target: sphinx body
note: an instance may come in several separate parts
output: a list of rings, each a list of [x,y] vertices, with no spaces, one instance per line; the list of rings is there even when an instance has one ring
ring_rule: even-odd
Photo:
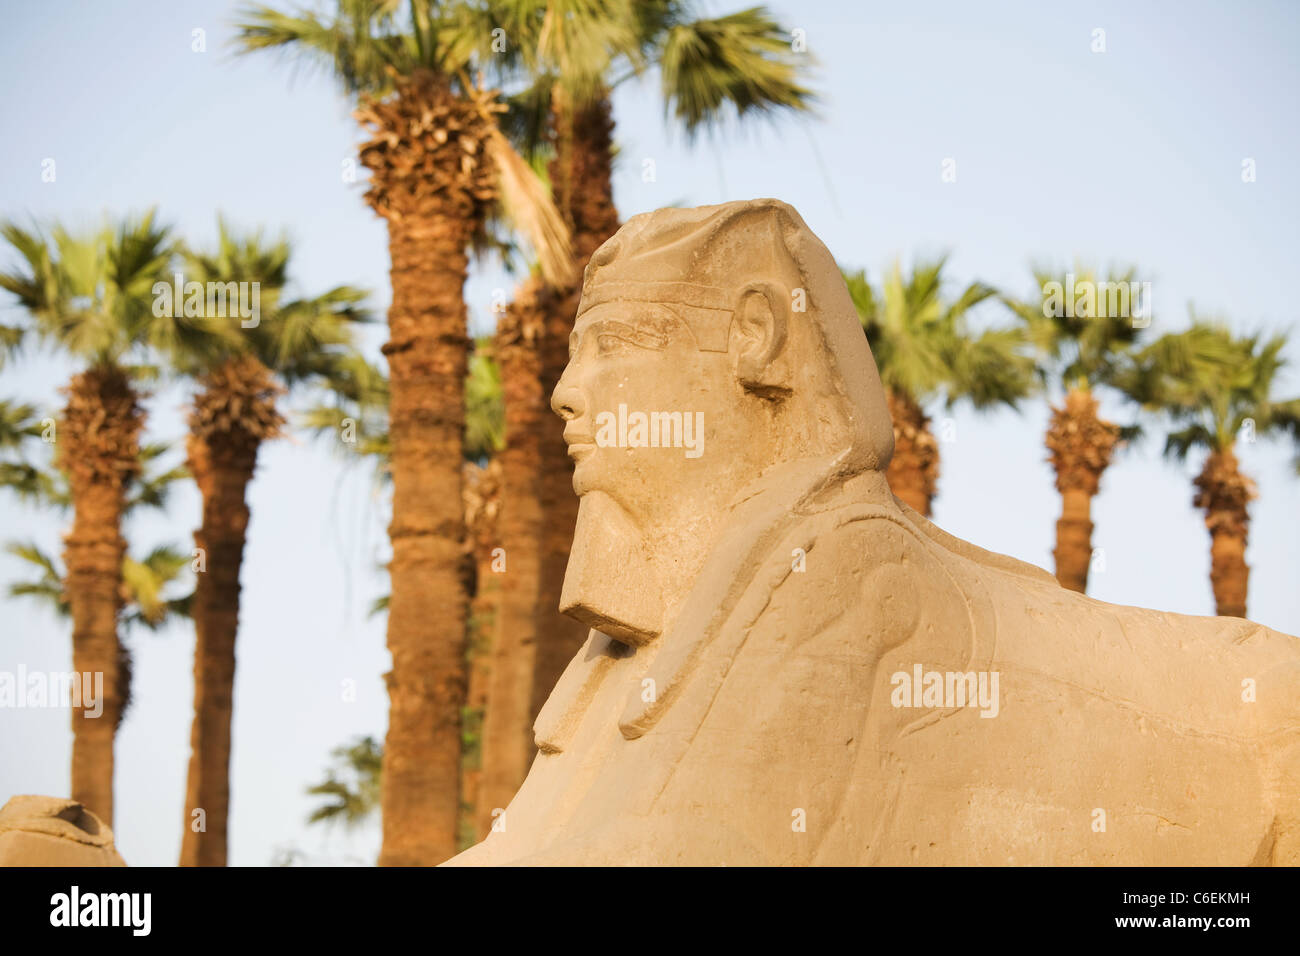
[[[873,361],[837,294],[828,254],[788,205],[764,200],[693,210],[664,210],[631,221],[588,268],[573,360],[554,402],[572,428],[601,404],[600,349],[585,354],[587,300],[628,314],[653,293],[673,304],[673,289],[635,290],[617,265],[670,248],[690,279],[776,267],[763,259],[775,244],[789,251],[799,273],[781,278],[810,294],[809,319],[781,313],[781,294],[744,304],[745,276],[729,328],[750,323],[734,352],[692,326],[690,342],[731,359],[690,369],[684,352],[669,363],[697,382],[712,370],[733,369],[738,383],[734,412],[755,426],[693,487],[686,459],[660,458],[680,480],[659,488],[643,483],[621,501],[595,450],[579,453],[574,485],[583,499],[565,591],[565,611],[592,626],[586,643],[567,668],[534,726],[539,753],[523,786],[483,843],[453,859],[452,864],[612,865],[1001,864],[1174,865],[1300,864],[1300,640],[1247,621],[1178,615],[1110,605],[1064,590],[1043,570],[969,545],[944,533],[890,495],[883,473],[893,442]],[[744,426],[712,404],[706,450]],[[811,395],[812,416],[825,427],[815,442],[795,420],[798,397]],[[912,675],[946,674],[949,687],[910,687]],[[749,453],[757,437],[785,427],[790,435]],[[618,393],[635,387],[627,367],[613,365]],[[664,536],[665,514],[691,533]],[[638,509],[656,494],[667,499],[660,511]],[[658,382],[660,407],[676,407]]]
[[[1249,622],[1165,614],[1105,604],[1063,589],[1046,573],[946,547],[906,505],[868,500],[824,502],[826,510],[795,515],[749,580],[737,583],[732,610],[702,648],[662,715],[644,732],[644,680],[671,680],[645,648],[630,648],[594,630],[560,682],[537,724],[539,754],[522,789],[504,813],[503,829],[457,859],[461,863],[604,864],[1001,864],[1232,865],[1300,862],[1300,666],[1295,639]],[[893,707],[893,674],[911,674],[918,662],[929,672],[998,672],[997,714],[975,707]],[[795,547],[808,553],[803,573],[791,570]],[[1245,679],[1255,681],[1256,701],[1242,701]],[[681,625],[684,632],[705,625],[698,617]]]

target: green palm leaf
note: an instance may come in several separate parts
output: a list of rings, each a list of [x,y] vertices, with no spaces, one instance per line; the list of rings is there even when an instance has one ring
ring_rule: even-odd
[[[720,17],[668,23],[662,35],[655,58],[660,66],[665,113],[674,117],[692,138],[703,128],[720,124],[731,113],[740,120],[751,115],[771,116],[787,112],[805,112],[811,109],[815,95],[798,80],[801,65],[791,48],[791,39],[760,6]]]
[[[943,278],[946,257],[918,261],[907,275],[896,261],[887,273],[880,291],[874,290],[863,270],[842,273],[869,342],[884,385],[922,404],[941,396],[949,406],[964,400],[980,410],[1000,404],[1012,406],[1034,390],[1033,365],[1024,331],[1018,327],[973,331],[969,321],[971,310],[998,294],[990,285],[973,281],[951,299],[944,297]]]
[[[1186,330],[1161,336],[1133,356],[1132,361],[1115,376],[1115,383],[1126,396],[1149,411],[1165,418],[1170,424],[1165,453],[1182,460],[1196,447],[1217,453],[1231,448],[1245,429],[1253,438],[1289,437],[1300,450],[1300,398],[1281,400],[1272,395],[1286,362],[1282,354],[1286,341],[1285,333],[1266,336],[1261,332],[1237,336],[1223,321],[1199,317],[1193,311],[1191,324]]]

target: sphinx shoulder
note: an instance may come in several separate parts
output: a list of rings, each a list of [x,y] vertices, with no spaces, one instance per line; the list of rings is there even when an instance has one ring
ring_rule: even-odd
[[[818,635],[848,629],[858,647],[868,638],[887,647],[901,643],[923,629],[937,629],[966,644],[969,639],[970,617],[966,592],[937,548],[896,512],[864,510],[839,517],[835,522],[823,521],[807,539],[807,549],[792,548],[792,566],[775,602],[791,637],[802,633],[803,640],[821,644]]]
[[[847,578],[866,596],[885,594],[920,598],[922,590],[950,589],[954,579],[941,551],[904,517],[884,508],[848,515],[831,527],[822,529],[809,549],[807,564],[835,578]]]

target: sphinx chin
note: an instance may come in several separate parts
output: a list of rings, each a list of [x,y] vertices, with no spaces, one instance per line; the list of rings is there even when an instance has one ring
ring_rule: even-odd
[[[646,552],[643,534],[625,509],[609,493],[592,490],[581,497],[572,547],[561,594],[560,612],[625,644],[642,645],[652,640],[662,632],[662,592],[657,573]]]

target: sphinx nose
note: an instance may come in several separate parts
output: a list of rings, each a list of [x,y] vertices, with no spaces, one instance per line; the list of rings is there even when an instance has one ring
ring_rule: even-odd
[[[551,397],[550,404],[553,411],[566,422],[579,418],[586,412],[586,405],[581,392],[572,382],[569,368],[566,368]]]

